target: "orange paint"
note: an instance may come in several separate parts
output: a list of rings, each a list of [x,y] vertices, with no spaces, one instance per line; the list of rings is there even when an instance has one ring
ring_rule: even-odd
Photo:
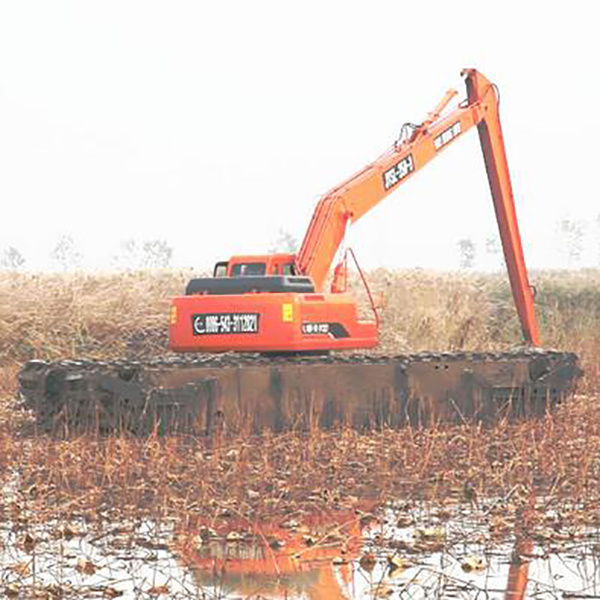
[[[179,554],[185,565],[191,569],[199,585],[213,585],[217,583],[242,595],[259,593],[264,597],[282,598],[288,596],[291,588],[299,590],[309,598],[347,599],[341,588],[351,582],[352,574],[350,563],[333,565],[333,559],[343,558],[347,562],[359,558],[362,547],[362,531],[360,520],[353,511],[344,511],[337,513],[303,517],[300,526],[295,530],[284,528],[275,523],[248,526],[248,522],[233,519],[228,521],[228,531],[251,531],[255,537],[252,542],[242,541],[238,542],[208,541],[198,546],[196,536],[182,538]],[[268,545],[276,539],[282,546]],[[313,545],[307,545],[307,535],[310,535]],[[328,539],[328,534],[333,535],[334,539]]]

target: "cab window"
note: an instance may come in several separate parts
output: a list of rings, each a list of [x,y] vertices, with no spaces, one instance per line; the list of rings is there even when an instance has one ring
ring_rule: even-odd
[[[228,263],[226,262],[219,262],[215,264],[215,265],[213,273],[213,277],[224,277],[227,275],[227,271]]]
[[[232,276],[236,277],[253,276],[264,276],[266,273],[266,263],[238,263],[233,266],[232,272]]]
[[[283,275],[296,275],[294,265],[293,263],[289,263],[287,264],[282,265],[282,271]]]

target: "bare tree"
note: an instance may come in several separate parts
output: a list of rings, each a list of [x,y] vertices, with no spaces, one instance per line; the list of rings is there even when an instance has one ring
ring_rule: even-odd
[[[173,252],[173,249],[163,240],[156,239],[144,242],[142,249],[142,266],[146,268],[164,268],[169,267]]]
[[[476,254],[476,246],[474,242],[469,238],[463,238],[457,242],[458,247],[459,251],[459,264],[461,269],[470,269],[474,268],[475,264]]]
[[[276,238],[269,247],[269,253],[296,253],[299,247],[299,243],[296,237],[288,231],[280,228]]]
[[[147,268],[165,268],[169,266],[173,253],[173,248],[164,240],[157,239],[138,242],[133,239],[127,239],[119,244],[119,252],[112,257],[111,261],[114,267],[120,269],[131,270]]]
[[[125,270],[132,270],[141,268],[141,249],[139,245],[135,240],[130,238],[120,243],[118,253],[112,256],[111,261],[114,267]]]
[[[81,262],[82,256],[77,247],[73,239],[70,235],[64,235],[59,240],[51,253],[51,258],[57,262],[61,266],[64,271],[77,268],[81,266]]]
[[[576,220],[564,219],[559,222],[559,230],[562,239],[562,243],[565,253],[567,261],[567,266],[572,268],[580,265],[583,254],[584,247],[585,225],[584,221]]]
[[[22,254],[19,250],[12,246],[7,246],[4,250],[0,259],[0,266],[5,269],[11,271],[17,271],[23,267],[26,261]]]
[[[502,265],[502,247],[498,235],[491,235],[486,238],[485,243],[485,254],[491,257],[495,268]]]

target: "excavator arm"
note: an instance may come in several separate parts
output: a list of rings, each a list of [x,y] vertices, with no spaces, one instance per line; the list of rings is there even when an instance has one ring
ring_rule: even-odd
[[[454,110],[443,116],[441,114],[456,92],[450,89],[438,105],[421,125],[411,128],[411,132],[368,166],[326,194],[318,203],[296,260],[298,271],[312,278],[317,290],[322,290],[328,273],[344,237],[347,225],[356,221],[470,129],[476,126],[479,134],[512,291],[525,339],[530,344],[538,346],[540,342],[534,309],[532,289],[528,281],[499,116],[497,88],[475,69],[466,69],[462,73],[466,80],[467,99]]]

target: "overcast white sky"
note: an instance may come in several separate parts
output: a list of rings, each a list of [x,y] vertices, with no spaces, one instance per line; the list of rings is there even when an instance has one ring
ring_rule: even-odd
[[[0,250],[11,244],[23,252],[31,268],[48,268],[50,252],[61,235],[72,235],[90,267],[106,267],[124,239],[165,239],[175,250],[173,265],[203,268],[234,253],[264,253],[282,228],[301,239],[319,196],[370,161],[393,142],[404,121],[420,122],[450,86],[465,94],[459,74],[463,67],[476,67],[497,84],[501,92],[501,114],[526,255],[530,266],[563,266],[565,253],[555,226],[563,218],[586,221],[587,263],[600,253],[600,193],[598,187],[600,128],[599,1],[419,1],[218,1],[78,0],[0,0]],[[477,134],[473,131],[358,222],[349,238],[365,266],[416,266],[449,268],[457,266],[456,240],[472,237],[483,251],[483,241],[496,230]]]

